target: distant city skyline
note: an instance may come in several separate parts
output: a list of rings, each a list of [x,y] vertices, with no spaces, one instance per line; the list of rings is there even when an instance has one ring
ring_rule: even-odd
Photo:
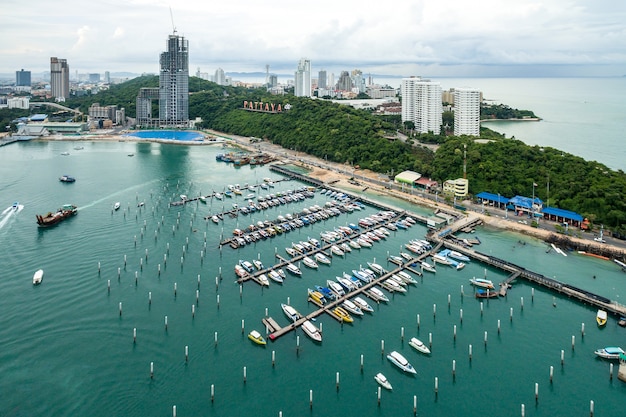
[[[188,0],[174,5],[160,0],[109,0],[104,3],[89,3],[67,0],[62,7],[54,7],[42,0],[27,2],[4,0],[0,43],[0,74],[13,74],[22,68],[36,74],[46,71],[51,56],[61,56],[71,62],[72,71],[83,73],[124,72],[139,73],[158,73],[158,57],[162,47],[161,39],[175,29],[191,43],[190,68],[212,74],[218,67],[227,72],[262,72],[268,64],[272,73],[293,73],[294,63],[304,56],[311,60],[314,75],[322,69],[335,74],[356,68],[368,73],[402,76],[418,75],[428,77],[615,76],[626,75],[626,52],[622,41],[626,16],[626,3],[612,2],[611,7],[589,0],[561,0],[521,2],[504,2],[492,0],[470,3],[463,0],[450,0],[446,2],[421,2],[398,0],[385,6],[356,8],[351,3],[320,0],[313,6],[319,11],[310,22],[303,22],[300,16],[313,5],[295,5],[284,0],[276,0],[271,6],[250,0],[235,0],[225,3],[209,3],[197,0]]]

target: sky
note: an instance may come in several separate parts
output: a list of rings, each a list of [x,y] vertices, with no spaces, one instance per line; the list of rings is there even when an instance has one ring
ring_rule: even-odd
[[[73,0],[1,0],[0,51],[0,74],[13,74],[22,67],[34,74],[49,70],[50,56],[67,59],[71,73],[101,73],[105,72],[158,73],[159,54],[164,51],[167,37],[175,30],[189,41],[189,62],[191,75],[198,70],[213,74],[218,67],[227,72],[264,72],[267,63],[272,74],[293,74],[300,59],[305,57],[311,60],[314,76],[321,68],[338,74],[343,70],[360,69],[365,73],[401,76],[452,77],[593,76],[626,76],[626,1],[612,0],[400,0],[363,2],[328,0],[302,2],[291,0],[240,0],[218,1],[196,0],[101,0],[95,1]]]

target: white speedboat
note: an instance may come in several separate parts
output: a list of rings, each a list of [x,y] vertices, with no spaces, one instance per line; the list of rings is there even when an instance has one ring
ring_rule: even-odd
[[[331,260],[323,254],[320,252],[319,252],[315,254],[314,257],[317,262],[329,265],[331,262]]]
[[[33,285],[39,285],[42,281],[44,273],[43,269],[40,269],[36,271],[33,276]]]
[[[362,298],[357,296],[352,301],[363,311],[372,312],[374,311],[373,307]]]
[[[296,249],[290,247],[286,247],[285,249],[288,254],[293,257],[298,256],[298,251],[296,251]]]
[[[408,284],[399,276],[397,274],[393,274],[388,278],[392,280],[393,280],[400,285],[404,287],[407,287]]]
[[[450,260],[446,257],[439,254],[435,254],[431,256],[434,263],[439,263],[445,265],[449,265],[451,264]]]
[[[469,280],[472,285],[483,288],[489,289],[493,289],[495,288],[493,282],[490,280],[485,279],[481,278],[476,278],[474,277]]]
[[[216,224],[220,223],[219,222],[219,219],[217,215],[213,215],[211,218],[212,221]]]
[[[374,376],[374,378],[379,385],[388,390],[392,390],[392,385],[382,373],[379,373]]]
[[[332,245],[330,249],[333,254],[339,256],[344,256],[345,253],[344,252],[340,247],[336,245]]]
[[[601,349],[597,349],[594,353],[598,356],[605,359],[611,359],[609,360],[619,359],[620,355],[621,354],[625,354],[624,350],[620,347],[606,347]]]
[[[373,245],[362,237],[360,237],[355,241],[362,247],[364,247],[371,248],[372,246]]]
[[[308,320],[307,320],[302,323],[302,328],[306,335],[316,342],[321,342],[322,340],[322,335],[318,328],[314,325]]]
[[[306,266],[313,269],[317,269],[319,266],[312,258],[305,256],[306,257],[302,258],[302,261],[304,264]]]
[[[280,274],[276,271],[275,270],[272,270],[268,271],[268,277],[275,282],[279,283],[283,283],[284,281]]]
[[[410,275],[407,272],[403,271],[398,271],[397,274],[405,283],[410,284],[417,284],[418,282]]]
[[[288,263],[286,266],[287,271],[295,275],[300,276],[302,275],[302,273],[300,269],[295,265],[291,263]]]
[[[350,240],[349,242],[348,240],[348,244],[351,248],[356,249],[360,249],[361,247],[361,246],[358,242],[354,240]]]
[[[368,293],[374,300],[379,301],[388,302],[389,298],[377,287],[372,287],[368,290],[369,292]]]
[[[344,242],[339,245],[339,246],[341,250],[345,253],[353,252],[352,251],[352,249],[348,243]]]
[[[298,320],[302,317],[300,313],[293,307],[287,304],[283,303],[281,303],[281,307],[285,315],[293,322],[297,321]]]
[[[447,256],[454,259],[465,263],[470,262],[470,258],[467,256],[457,251],[449,251]]]
[[[350,300],[346,299],[342,304],[342,305],[347,311],[356,315],[363,315],[363,312],[360,307]]]
[[[386,273],[387,272],[380,264],[369,262],[367,262],[368,266],[376,273],[379,275],[382,275]]]
[[[350,279],[348,279],[344,277],[336,277],[337,282],[343,287],[345,292],[349,292],[357,289],[359,287]]]
[[[406,289],[403,287],[396,281],[390,278],[381,283],[382,286],[389,291],[393,292],[397,292],[406,293]]]
[[[331,280],[327,280],[327,287],[336,294],[336,295],[341,297],[341,296],[345,295],[345,292],[343,288],[338,282]]]
[[[400,266],[401,265],[404,263],[404,259],[402,257],[394,255],[390,255],[388,259],[388,261]]]
[[[418,339],[414,337],[410,339],[409,344],[412,347],[418,351],[425,354],[431,354],[430,350],[423,342]]]
[[[257,270],[261,270],[264,269],[263,263],[258,259],[252,261],[254,266]]]
[[[435,266],[428,263],[424,261],[422,261],[421,264],[421,269],[424,271],[426,271],[435,273],[436,271]]]
[[[253,264],[246,260],[239,260],[239,265],[241,265],[248,273],[252,273],[254,269],[254,268]]]
[[[411,374],[415,374],[417,373],[415,369],[408,361],[405,357],[396,351],[392,351],[391,353],[387,355],[387,359],[399,368],[405,372]]]
[[[269,281],[267,275],[263,273],[264,274],[261,274],[256,277],[259,282],[262,286],[266,286],[269,287]]]
[[[120,202],[115,202],[113,208],[114,210],[118,210],[121,206]]]

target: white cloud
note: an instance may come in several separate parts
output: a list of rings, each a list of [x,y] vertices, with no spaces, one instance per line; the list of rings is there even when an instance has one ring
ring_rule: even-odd
[[[285,0],[262,2],[255,0],[234,0],[219,3],[200,0],[181,0],[178,4],[157,0],[104,0],[97,2],[65,0],[61,9],[50,8],[47,0],[5,0],[0,38],[0,73],[11,73],[22,67],[37,71],[47,70],[50,56],[66,57],[72,69],[85,72],[102,71],[157,72],[158,57],[175,25],[178,33],[187,37],[190,45],[190,66],[211,73],[219,66],[228,71],[262,71],[267,63],[274,70],[292,73],[300,56],[312,59],[314,68],[341,69],[355,68],[399,75],[424,74],[428,71],[464,71],[473,67],[501,67],[504,74],[516,65],[537,68],[550,65],[573,66],[599,65],[619,76],[626,72],[626,51],[622,43],[626,36],[626,3],[606,0],[531,0],[525,3],[514,0],[484,0],[476,3],[463,0],[397,0],[376,5],[330,0],[302,3]],[[32,13],[43,9],[46,13]]]

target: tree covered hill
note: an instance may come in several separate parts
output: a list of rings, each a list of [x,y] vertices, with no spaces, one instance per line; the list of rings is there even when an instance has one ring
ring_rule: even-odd
[[[472,194],[487,191],[511,197],[518,194],[530,196],[535,182],[535,195],[551,206],[578,212],[593,221],[622,232],[626,232],[626,176],[623,171],[613,171],[602,164],[571,155],[549,147],[527,146],[523,142],[494,135],[485,144],[466,137],[438,136],[436,142],[441,144],[436,153],[425,147],[385,138],[394,135],[398,125],[365,111],[327,101],[296,97],[270,95],[263,89],[223,86],[191,76],[189,83],[190,95],[189,118],[201,117],[203,121],[200,126],[238,135],[259,137],[293,150],[301,151],[331,161],[350,164],[378,172],[391,174],[410,169],[440,181],[461,177],[463,166],[463,145],[467,144],[467,173]],[[140,87],[158,87],[158,76],[142,76],[95,95],[71,100],[68,104],[86,111],[91,103],[98,102],[102,105],[115,104],[126,107],[127,114],[134,117],[135,99]],[[242,108],[244,101],[258,101],[291,106],[290,110],[277,114],[247,111]]]

